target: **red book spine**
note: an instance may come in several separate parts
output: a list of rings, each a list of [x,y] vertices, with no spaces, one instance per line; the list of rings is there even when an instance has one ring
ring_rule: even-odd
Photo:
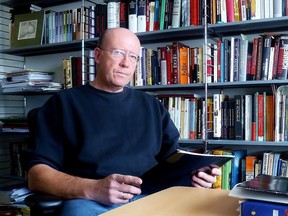
[[[171,84],[173,83],[172,74],[172,54],[171,45],[167,45],[166,48],[166,53],[167,69],[167,84]]]
[[[233,22],[235,21],[234,16],[234,1],[232,0],[226,0],[227,17],[227,22]]]
[[[254,80],[256,79],[257,63],[258,46],[258,38],[254,38],[253,43],[252,59],[251,71],[251,75],[253,81]]]
[[[264,139],[264,96],[263,94],[259,94],[258,97],[258,141],[263,141]]]

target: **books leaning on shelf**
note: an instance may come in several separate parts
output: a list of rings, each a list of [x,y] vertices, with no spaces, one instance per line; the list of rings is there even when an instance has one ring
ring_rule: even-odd
[[[259,174],[257,177],[251,180],[242,182],[235,185],[229,194],[230,196],[239,198],[244,199],[263,201],[278,203],[288,204],[288,178],[286,177],[274,176],[269,175]]]

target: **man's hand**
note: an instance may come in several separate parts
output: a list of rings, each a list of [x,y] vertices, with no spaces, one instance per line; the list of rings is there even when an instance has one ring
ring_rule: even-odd
[[[103,179],[97,180],[96,184],[94,179],[93,181],[92,188],[86,190],[86,195],[89,199],[97,201],[103,204],[109,205],[116,204],[121,204],[126,203],[136,195],[140,194],[141,192],[140,185],[142,184],[142,180],[138,177],[127,175],[116,174],[112,174]]]
[[[220,169],[216,167],[212,168],[201,169],[199,170],[193,174],[192,179],[192,184],[194,187],[198,187],[198,188],[202,187],[207,188],[211,188],[213,183],[217,182],[216,181],[216,176],[220,176],[222,174]]]

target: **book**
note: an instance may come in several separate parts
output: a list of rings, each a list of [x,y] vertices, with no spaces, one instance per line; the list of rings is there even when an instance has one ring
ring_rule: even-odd
[[[129,30],[135,33],[137,33],[138,29],[138,20],[137,16],[138,4],[137,0],[131,0],[129,1],[128,14],[128,22]]]
[[[279,79],[287,79],[288,67],[288,51],[287,47],[288,41],[288,35],[281,35],[280,38],[279,50],[278,59],[278,64],[276,72],[276,78]]]
[[[247,201],[243,201],[240,203],[241,209],[241,216],[260,215],[283,215],[283,216],[287,215],[288,211],[288,206],[283,204],[267,202],[260,201],[246,200]]]
[[[288,178],[279,176],[273,176],[269,175],[259,174],[258,176],[253,179],[236,184],[230,192],[229,195],[235,197],[247,199],[264,201],[280,203],[288,204],[288,186],[287,188],[288,182]]]
[[[206,154],[185,150],[187,149],[178,149],[169,156],[166,160],[159,163],[150,169],[149,171],[142,175],[143,183],[141,186],[142,192],[154,192],[166,188],[170,186],[182,185],[191,186],[191,173],[198,171],[201,167],[203,171],[208,169],[209,170],[213,167],[220,167],[227,162],[233,159],[235,157],[232,155],[220,155]]]
[[[240,148],[239,150],[235,149],[236,150],[232,150],[234,157],[232,161],[232,167],[231,184],[231,188],[232,188],[241,181],[242,178],[241,173],[242,167],[243,169],[241,162],[243,160],[245,160],[245,158],[247,155],[247,150],[245,149],[241,150]]]
[[[146,3],[147,5],[146,0],[138,0],[137,17],[137,32],[146,32],[146,17],[147,13],[146,8],[147,10]]]
[[[11,48],[17,48],[25,46],[40,45],[41,45],[42,41],[43,34],[44,28],[44,15],[45,13],[42,9],[41,11],[30,13],[21,14],[15,15],[12,34],[11,41]]]
[[[111,28],[120,27],[120,2],[108,2],[107,7],[107,28]]]
[[[178,28],[180,27],[181,13],[181,0],[174,0],[173,5],[172,20],[172,28]]]

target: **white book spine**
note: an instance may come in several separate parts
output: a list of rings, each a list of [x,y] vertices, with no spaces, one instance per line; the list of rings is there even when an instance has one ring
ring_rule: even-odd
[[[146,32],[146,15],[138,15],[137,18],[137,32]]]
[[[246,142],[247,141],[250,141],[252,138],[252,102],[253,96],[251,95],[245,95],[245,135],[244,133]]]
[[[108,30],[110,28],[120,27],[117,25],[117,21],[118,19],[118,23],[119,25],[119,8],[120,10],[119,6],[119,2],[108,2],[107,7],[107,26]]]
[[[138,29],[137,24],[138,23],[137,19],[137,15],[135,14],[129,14],[128,20],[129,30],[135,33],[137,33]]]
[[[223,23],[227,23],[227,13],[226,0],[220,0],[221,2],[220,1],[221,9],[221,22]]]
[[[172,28],[178,28],[180,27],[181,13],[181,0],[174,0],[173,6],[172,17]]]
[[[273,3],[273,17],[282,17],[282,0],[274,0]]]
[[[270,50],[269,63],[268,74],[268,78],[266,79],[271,80],[273,79],[273,65],[274,59],[275,47],[271,47]]]
[[[213,137],[216,138],[221,138],[221,121],[222,117],[221,110],[222,94],[213,94],[213,130]]]
[[[231,41],[230,54],[230,66],[229,77],[229,81],[232,82],[233,82],[234,69],[233,64],[234,66],[234,61],[235,47],[234,48],[235,42],[235,38],[233,37],[231,37]]]

